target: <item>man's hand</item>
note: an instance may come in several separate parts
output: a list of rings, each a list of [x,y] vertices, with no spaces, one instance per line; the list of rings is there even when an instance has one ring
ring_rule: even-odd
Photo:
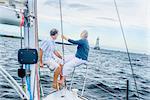
[[[40,67],[43,68],[44,64],[42,63],[40,63]]]
[[[61,35],[61,38],[67,40],[69,39],[63,35]]]

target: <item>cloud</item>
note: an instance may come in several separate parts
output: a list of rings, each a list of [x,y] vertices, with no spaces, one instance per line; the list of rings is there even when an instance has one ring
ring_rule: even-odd
[[[44,5],[49,5],[50,6],[57,7],[59,3],[59,1],[57,0],[48,0],[44,2]]]
[[[77,4],[68,4],[68,8],[80,10],[86,10],[93,9],[95,8],[85,4],[79,4],[75,3]]]
[[[97,17],[97,19],[105,20],[112,21],[118,21],[118,20],[114,18],[104,17]]]

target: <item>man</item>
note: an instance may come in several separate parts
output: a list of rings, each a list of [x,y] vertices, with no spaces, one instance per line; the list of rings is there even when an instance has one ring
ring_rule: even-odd
[[[66,40],[71,43],[78,45],[77,48],[76,54],[65,59],[65,63],[63,67],[61,75],[62,75],[62,77],[58,82],[58,83],[63,84],[66,77],[70,72],[71,71],[72,71],[74,67],[78,66],[87,62],[88,58],[89,50],[89,44],[87,39],[88,37],[88,33],[85,29],[80,35],[81,39],[79,40],[75,40],[77,41],[68,38],[62,35],[62,38]]]
[[[58,58],[62,59],[62,57],[58,51],[56,50],[55,45],[55,40],[57,39],[58,35],[58,30],[56,29],[52,29],[50,32],[50,38],[48,40],[42,41],[42,42],[40,46],[39,54],[40,62],[40,67],[43,67],[44,64],[48,65],[50,68],[50,69],[54,69],[55,70],[54,72],[53,87],[53,88],[57,89],[57,79],[59,75],[61,70],[61,66],[63,65],[59,64],[61,63],[61,60],[60,63],[59,62],[55,60],[54,56],[58,57]]]

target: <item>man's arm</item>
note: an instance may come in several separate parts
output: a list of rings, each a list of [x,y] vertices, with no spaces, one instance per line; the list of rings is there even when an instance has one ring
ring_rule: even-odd
[[[40,47],[39,54],[40,66],[41,67],[43,67],[43,63],[42,59],[43,53],[42,49]]]
[[[54,53],[58,58],[62,59],[62,58],[61,54],[57,51],[55,49]]]

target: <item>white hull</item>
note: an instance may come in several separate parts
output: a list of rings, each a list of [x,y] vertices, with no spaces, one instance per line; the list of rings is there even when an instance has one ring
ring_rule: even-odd
[[[5,6],[0,6],[0,23],[2,24],[6,24],[19,26],[19,23],[20,19],[18,18],[17,17],[15,10],[13,8],[3,7]]]
[[[48,95],[47,97],[43,98],[43,100],[85,100],[87,99],[83,99],[79,97],[78,96],[77,94],[73,92],[66,89],[63,89],[61,90]]]

